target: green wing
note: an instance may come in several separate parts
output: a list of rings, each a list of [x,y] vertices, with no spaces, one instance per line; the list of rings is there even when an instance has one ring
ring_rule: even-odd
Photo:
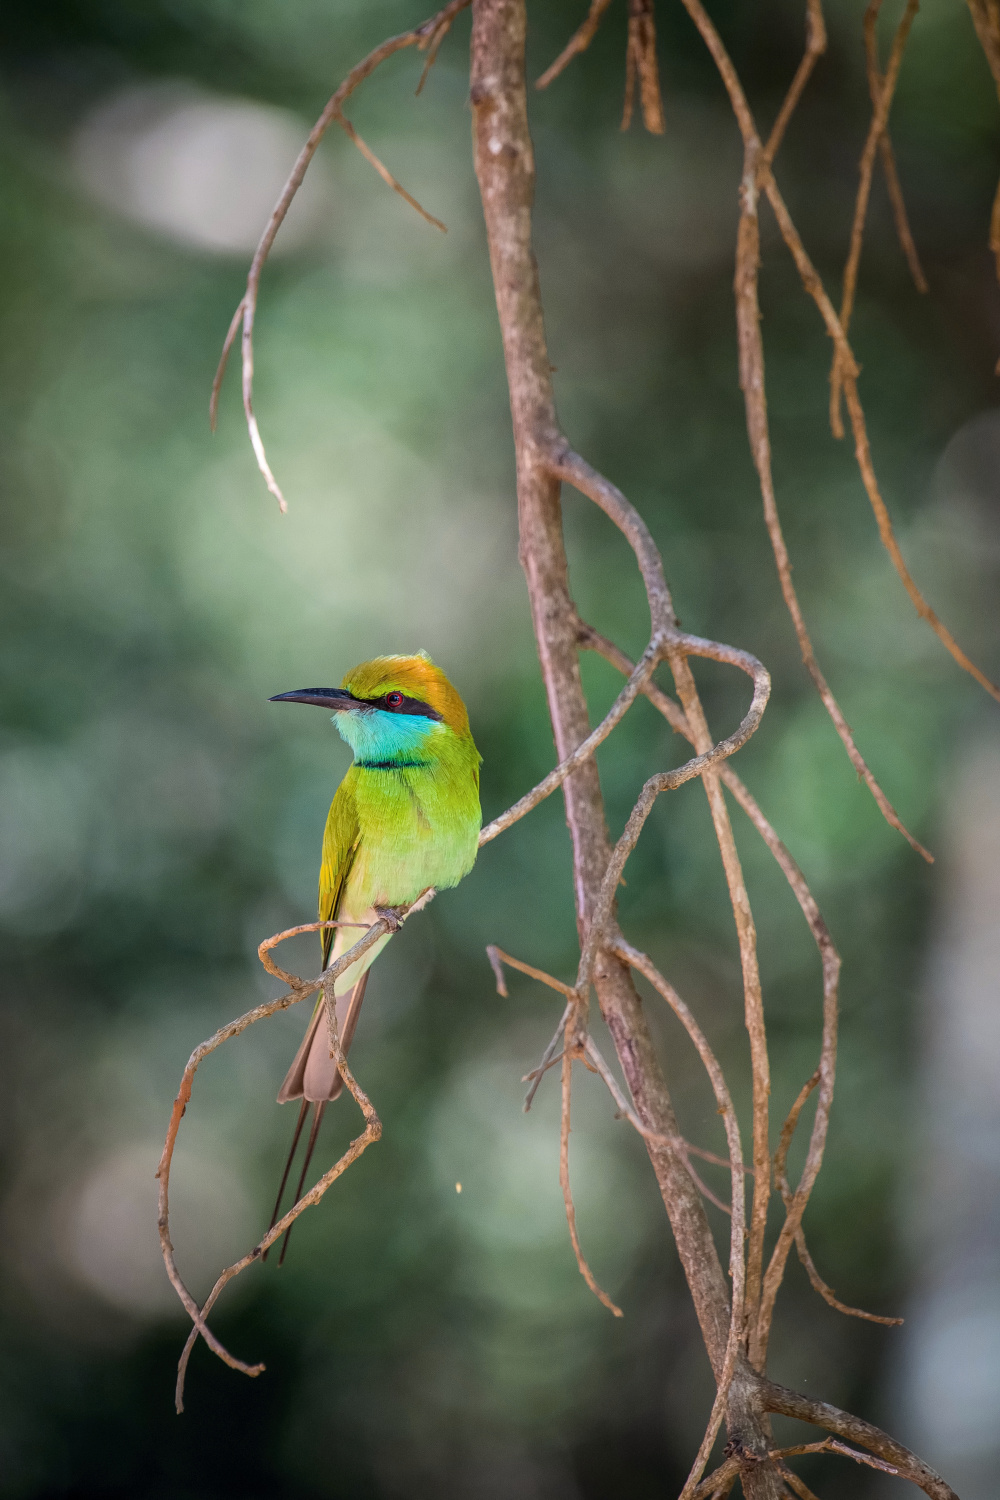
[[[360,844],[360,826],[350,770],[334,796],[329,812],[324,834],[319,885],[319,920],[324,921],[336,920],[338,914],[347,880]],[[335,935],[336,928],[321,929],[323,967],[327,966]]]

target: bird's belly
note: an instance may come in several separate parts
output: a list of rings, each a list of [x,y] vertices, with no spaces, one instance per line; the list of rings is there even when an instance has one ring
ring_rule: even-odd
[[[389,785],[374,787],[358,797],[361,842],[346,886],[344,904],[353,910],[375,906],[397,906],[411,903],[429,887],[445,888],[457,884],[474,863],[479,829],[478,797],[473,808],[455,804],[453,796],[443,804],[435,786],[418,788],[398,773],[373,773]]]

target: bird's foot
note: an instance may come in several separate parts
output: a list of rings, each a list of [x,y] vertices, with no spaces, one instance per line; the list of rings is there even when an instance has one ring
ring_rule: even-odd
[[[391,907],[382,907],[376,906],[374,909],[378,918],[386,922],[392,932],[397,932],[402,929],[404,919],[403,908]]]

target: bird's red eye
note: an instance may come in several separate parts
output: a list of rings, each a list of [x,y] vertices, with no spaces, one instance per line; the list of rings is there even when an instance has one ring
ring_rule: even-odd
[[[391,692],[386,695],[385,702],[387,706],[392,709],[397,709],[403,705],[404,699],[403,695],[399,692]]]

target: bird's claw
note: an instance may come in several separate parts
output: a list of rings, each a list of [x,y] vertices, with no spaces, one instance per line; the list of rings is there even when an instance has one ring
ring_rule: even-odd
[[[374,909],[378,918],[388,924],[391,932],[398,932],[403,927],[403,916],[401,908],[387,907],[375,907]]]

